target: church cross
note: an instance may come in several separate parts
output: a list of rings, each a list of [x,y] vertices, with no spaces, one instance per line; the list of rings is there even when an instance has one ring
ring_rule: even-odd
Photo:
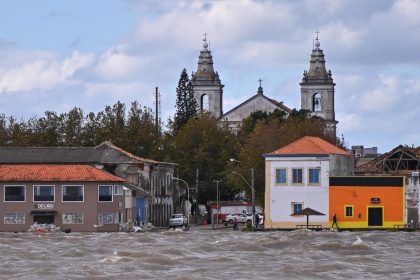
[[[207,40],[207,38],[206,38],[208,34],[206,32],[202,35],[204,35],[204,37],[203,41],[206,42]]]
[[[262,85],[262,81],[264,81],[260,78],[258,81],[259,83],[259,87],[263,86]]]
[[[318,28],[316,32],[314,32],[316,35],[316,40],[318,40],[318,36],[320,32],[318,30]]]

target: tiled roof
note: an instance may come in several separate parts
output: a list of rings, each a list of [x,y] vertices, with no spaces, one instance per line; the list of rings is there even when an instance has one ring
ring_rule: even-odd
[[[100,163],[104,164],[109,163],[119,164],[126,163],[130,164],[134,163],[159,164],[165,164],[174,165],[176,164],[160,162],[136,156],[114,145],[110,141],[106,141],[95,147],[0,147],[0,164],[91,164]]]
[[[302,155],[309,154],[307,155],[318,154],[331,154],[350,155],[350,153],[342,149],[337,147],[326,141],[318,137],[305,136],[296,141],[277,150],[267,155]]]
[[[4,164],[0,166],[0,181],[7,182],[17,181],[21,182],[25,181],[40,182],[125,182],[126,180],[88,165],[63,165],[41,164]]]

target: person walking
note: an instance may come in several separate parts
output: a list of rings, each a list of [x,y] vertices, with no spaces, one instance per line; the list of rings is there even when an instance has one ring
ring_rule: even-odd
[[[255,227],[256,229],[259,228],[259,224],[260,220],[258,213],[255,213]]]
[[[335,225],[337,229],[339,228],[337,222],[337,218],[335,213],[333,217],[333,222],[331,228],[335,227],[333,226]]]
[[[236,217],[235,217],[233,221],[233,229],[234,231],[238,231],[238,221]]]

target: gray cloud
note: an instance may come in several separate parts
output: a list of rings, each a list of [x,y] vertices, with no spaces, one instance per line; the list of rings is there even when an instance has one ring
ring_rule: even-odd
[[[419,129],[413,126],[420,118],[420,63],[417,49],[420,44],[420,2],[408,0],[388,1],[314,0],[298,1],[142,1],[125,0],[127,7],[137,15],[137,24],[120,39],[101,53],[79,52],[78,58],[89,58],[84,64],[70,55],[65,58],[47,51],[18,49],[13,45],[0,43],[0,50],[9,50],[0,53],[0,80],[13,69],[20,69],[35,61],[43,61],[44,69],[53,69],[56,73],[71,61],[77,68],[67,75],[55,76],[59,81],[29,92],[26,88],[15,94],[5,91],[1,94],[0,109],[4,112],[22,112],[22,108],[31,108],[24,111],[37,113],[45,111],[44,107],[68,110],[73,104],[89,111],[101,110],[106,105],[121,100],[127,103],[137,98],[142,105],[153,107],[153,92],[156,85],[160,86],[165,121],[174,111],[175,89],[182,68],[187,68],[188,72],[195,71],[204,32],[208,32],[216,69],[225,85],[225,112],[235,106],[239,100],[245,100],[256,93],[258,79],[262,77],[265,94],[282,101],[289,107],[300,107],[299,83],[303,72],[308,66],[315,30],[319,28],[321,44],[326,56],[327,68],[331,69],[336,86],[336,111],[339,122],[339,130],[350,144],[378,145],[383,152],[399,144],[416,142],[420,146]],[[23,79],[31,77],[16,70],[16,75]],[[78,44],[77,39],[71,47],[76,48]],[[33,100],[40,100],[32,107]],[[13,100],[17,106],[10,105]]]

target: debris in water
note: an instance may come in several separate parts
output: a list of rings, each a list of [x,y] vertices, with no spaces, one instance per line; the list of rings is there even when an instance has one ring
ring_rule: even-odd
[[[354,241],[352,245],[355,246],[364,245],[364,243],[358,235],[357,238],[355,242]]]

